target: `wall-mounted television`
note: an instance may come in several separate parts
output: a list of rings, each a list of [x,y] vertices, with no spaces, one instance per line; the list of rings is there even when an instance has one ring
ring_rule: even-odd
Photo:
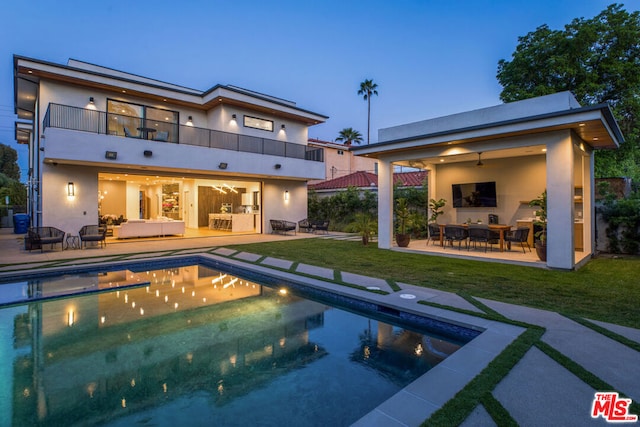
[[[497,207],[496,186],[496,182],[490,182],[469,183],[461,184],[452,184],[453,203],[453,207],[457,208],[478,207]]]

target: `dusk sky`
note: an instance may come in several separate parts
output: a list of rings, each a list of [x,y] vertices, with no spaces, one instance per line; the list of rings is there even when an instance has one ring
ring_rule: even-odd
[[[331,117],[326,123],[309,128],[309,137],[332,141],[344,127],[352,127],[361,132],[366,142],[367,122],[367,104],[357,93],[361,81],[371,79],[378,84],[379,95],[372,98],[371,143],[377,142],[377,129],[499,104],[500,86],[495,78],[499,59],[510,59],[520,37],[546,23],[553,29],[561,29],[576,17],[592,18],[613,2],[598,0],[494,0],[440,1],[427,0],[365,1],[205,1],[103,1],[99,2],[27,0],[3,2],[0,23],[0,142],[18,149],[22,182],[27,178],[27,147],[15,144],[13,104],[13,54],[64,64],[71,58],[200,90],[206,90],[217,84],[230,84],[296,102],[298,107]],[[640,10],[640,1],[634,0],[624,3],[627,11]]]

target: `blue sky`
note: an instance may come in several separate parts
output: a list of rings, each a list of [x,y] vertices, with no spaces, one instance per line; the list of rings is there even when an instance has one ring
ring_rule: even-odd
[[[332,141],[344,127],[353,127],[367,137],[367,104],[357,93],[361,81],[372,78],[378,85],[379,95],[372,98],[371,143],[377,141],[377,129],[499,104],[500,86],[495,78],[498,60],[510,58],[517,45],[517,39],[543,24],[559,30],[576,17],[591,18],[606,8],[612,1],[590,0],[438,0],[352,1],[346,0],[304,1],[175,1],[155,0],[86,2],[66,0],[18,0],[4,3],[0,20],[0,142],[18,149],[22,180],[26,179],[26,148],[15,144],[13,129],[13,54],[64,64],[72,58],[204,91],[217,84],[230,84],[294,101],[298,106],[331,117],[326,123],[310,128],[309,137]],[[629,0],[624,7],[630,11],[640,9],[639,0]]]

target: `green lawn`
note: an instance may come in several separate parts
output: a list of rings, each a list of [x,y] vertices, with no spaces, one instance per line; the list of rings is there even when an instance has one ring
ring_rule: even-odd
[[[546,270],[537,268],[457,259],[420,254],[411,254],[379,249],[374,245],[364,246],[358,242],[317,239],[302,239],[286,241],[238,245],[234,249],[315,265],[427,287],[555,311],[565,314],[640,328],[640,257],[603,257],[593,260],[580,270],[571,272]]]

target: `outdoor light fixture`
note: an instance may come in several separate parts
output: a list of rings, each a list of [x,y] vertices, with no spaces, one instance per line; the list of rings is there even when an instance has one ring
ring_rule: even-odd
[[[94,103],[94,97],[90,97],[89,100],[89,104],[93,105]]]
[[[106,159],[115,160],[117,159],[117,152],[113,151],[106,151],[105,153],[105,157]]]
[[[236,114],[232,114],[232,120],[236,120],[237,117]]]
[[[228,165],[226,162],[223,162],[219,163],[218,167],[220,168],[218,169],[227,169]]]
[[[186,123],[187,126],[193,126],[193,121],[192,116],[188,116],[188,121]]]
[[[144,150],[143,154],[144,154],[145,157],[151,157],[152,155],[152,151],[150,150]]]
[[[284,195],[284,199],[285,201],[289,201],[289,191],[287,190],[285,190]]]
[[[67,193],[69,197],[71,197],[75,196],[75,187],[73,182],[68,182],[67,189]]]
[[[282,130],[285,130],[285,126],[286,128],[285,124],[282,124],[281,127]]]
[[[281,168],[281,164],[275,164],[274,167],[275,169],[279,169]]]

